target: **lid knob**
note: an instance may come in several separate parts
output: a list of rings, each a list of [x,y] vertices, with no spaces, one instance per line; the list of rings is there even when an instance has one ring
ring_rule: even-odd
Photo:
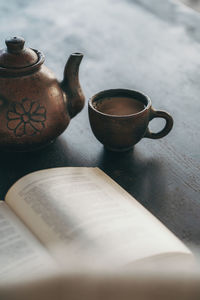
[[[8,52],[13,53],[17,53],[23,50],[25,42],[25,40],[21,37],[11,37],[13,38],[6,39],[5,44],[6,42],[7,50]]]

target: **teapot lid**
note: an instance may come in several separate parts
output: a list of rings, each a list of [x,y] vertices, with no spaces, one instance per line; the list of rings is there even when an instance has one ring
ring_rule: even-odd
[[[25,71],[25,67],[26,69],[27,67],[30,72],[30,67],[35,66],[42,65],[40,64],[44,62],[44,57],[41,52],[38,51],[33,49],[28,48],[24,46],[25,42],[24,38],[20,37],[11,37],[13,38],[6,39],[5,44],[6,43],[7,48],[3,49],[0,50],[0,73],[1,71],[5,71],[7,70],[10,74],[10,71],[14,71],[14,73],[22,71],[22,70]]]

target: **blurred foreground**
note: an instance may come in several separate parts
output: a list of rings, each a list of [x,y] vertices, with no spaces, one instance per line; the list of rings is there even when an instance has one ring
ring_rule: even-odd
[[[101,299],[105,300],[110,299],[116,300],[120,299],[155,300],[190,300],[200,300],[200,277],[196,275],[184,275],[162,276],[164,275],[151,276],[142,274],[138,275],[102,274],[74,272],[72,275],[67,274],[51,278],[42,279],[10,286],[5,286],[0,289],[0,299],[7,300],[46,300],[44,299],[53,300],[70,299],[77,300],[90,299],[94,300]]]

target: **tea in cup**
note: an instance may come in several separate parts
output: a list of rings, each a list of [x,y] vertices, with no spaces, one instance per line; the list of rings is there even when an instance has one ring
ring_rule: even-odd
[[[125,151],[130,149],[144,137],[154,139],[158,139],[167,135],[171,130],[173,126],[173,119],[167,112],[154,110],[152,107],[150,98],[142,93],[137,91],[124,89],[112,89],[110,90],[102,91],[91,98],[89,102],[89,119],[92,130],[96,138],[108,149],[114,151]],[[152,133],[148,127],[149,122],[155,118],[164,118],[166,121],[165,127],[157,133]]]

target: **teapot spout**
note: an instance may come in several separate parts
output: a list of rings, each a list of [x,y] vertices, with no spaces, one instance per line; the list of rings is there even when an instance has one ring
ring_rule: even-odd
[[[67,110],[71,118],[72,118],[78,113],[81,111],[84,105],[85,99],[79,81],[79,66],[83,57],[83,54],[79,53],[74,53],[72,54],[71,54],[65,66],[64,73],[64,77],[62,83],[61,81],[61,86],[62,90],[66,93],[67,99]]]

